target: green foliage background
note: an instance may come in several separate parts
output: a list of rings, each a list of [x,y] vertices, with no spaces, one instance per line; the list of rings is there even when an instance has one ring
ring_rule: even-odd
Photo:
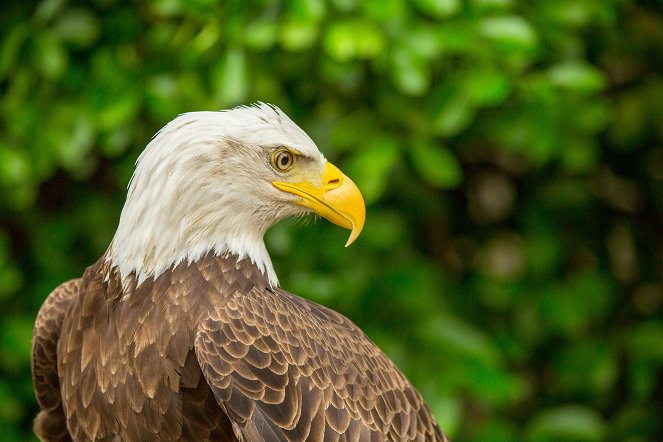
[[[364,233],[350,249],[343,248],[347,232],[325,222],[284,222],[271,230],[266,240],[284,288],[339,310],[355,321],[392,357],[424,395],[444,429],[457,441],[576,440],[663,440],[663,77],[663,17],[660,0],[312,0],[278,1],[155,0],[142,2],[46,0],[4,3],[0,17],[0,421],[4,441],[29,439],[36,409],[28,370],[33,320],[43,299],[58,283],[79,275],[103,253],[113,235],[136,157],[155,131],[178,114],[189,110],[212,110],[260,100],[278,104],[314,138],[323,152],[355,180],[367,199],[368,217]]]

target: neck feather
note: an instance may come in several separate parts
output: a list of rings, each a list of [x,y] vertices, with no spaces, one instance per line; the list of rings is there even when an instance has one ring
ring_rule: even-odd
[[[230,259],[234,258],[238,261],[249,260],[256,266],[267,279],[270,286],[277,287],[279,283],[269,255],[262,239],[257,239],[244,236],[227,237],[196,244],[189,249],[175,250],[165,238],[159,238],[159,246],[155,244],[149,245],[151,241],[146,241],[147,247],[138,247],[132,238],[125,239],[122,231],[118,229],[106,257],[113,266],[117,267],[123,280],[133,275],[136,279],[137,286],[148,280],[157,278],[163,273],[184,262],[193,263],[210,254],[217,256],[228,255]]]

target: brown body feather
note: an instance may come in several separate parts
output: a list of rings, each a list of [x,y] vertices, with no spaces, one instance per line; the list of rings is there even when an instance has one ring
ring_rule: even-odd
[[[135,280],[122,283],[116,270],[103,258],[80,278],[61,285],[47,299],[38,315],[33,341],[32,364],[35,389],[41,410],[35,422],[35,431],[42,440],[208,441],[446,441],[419,394],[385,355],[354,324],[340,314],[279,289],[270,288],[264,276],[249,260],[207,255],[193,264],[183,263],[135,288]]]

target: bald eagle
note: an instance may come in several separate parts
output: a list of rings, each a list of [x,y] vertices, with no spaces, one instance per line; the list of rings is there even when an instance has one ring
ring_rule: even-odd
[[[282,290],[262,239],[267,229],[282,217],[313,212],[351,231],[348,245],[359,235],[365,220],[364,200],[354,183],[320,153],[313,141],[277,107],[261,103],[217,112],[195,112],[182,114],[159,131],[138,158],[116,233],[104,255],[79,278],[63,283],[48,296],[37,316],[33,338],[31,363],[35,393],[41,410],[35,421],[35,432],[42,440],[175,441],[446,441],[422,398],[400,371],[351,321],[338,313]]]

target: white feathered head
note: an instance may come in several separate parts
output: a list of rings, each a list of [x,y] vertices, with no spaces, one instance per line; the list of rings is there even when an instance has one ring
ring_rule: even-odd
[[[262,103],[216,112],[193,112],[180,115],[158,132],[139,157],[116,233],[109,249],[109,258],[120,270],[123,277],[134,273],[139,284],[147,278],[155,277],[182,260],[194,261],[210,251],[235,254],[239,259],[250,258],[268,277],[271,285],[278,285],[277,279],[263,241],[266,229],[285,216],[314,212],[338,225],[352,230],[347,246],[357,238],[364,224],[365,208],[362,196],[354,183],[337,168],[327,161],[307,134],[277,107]]]

